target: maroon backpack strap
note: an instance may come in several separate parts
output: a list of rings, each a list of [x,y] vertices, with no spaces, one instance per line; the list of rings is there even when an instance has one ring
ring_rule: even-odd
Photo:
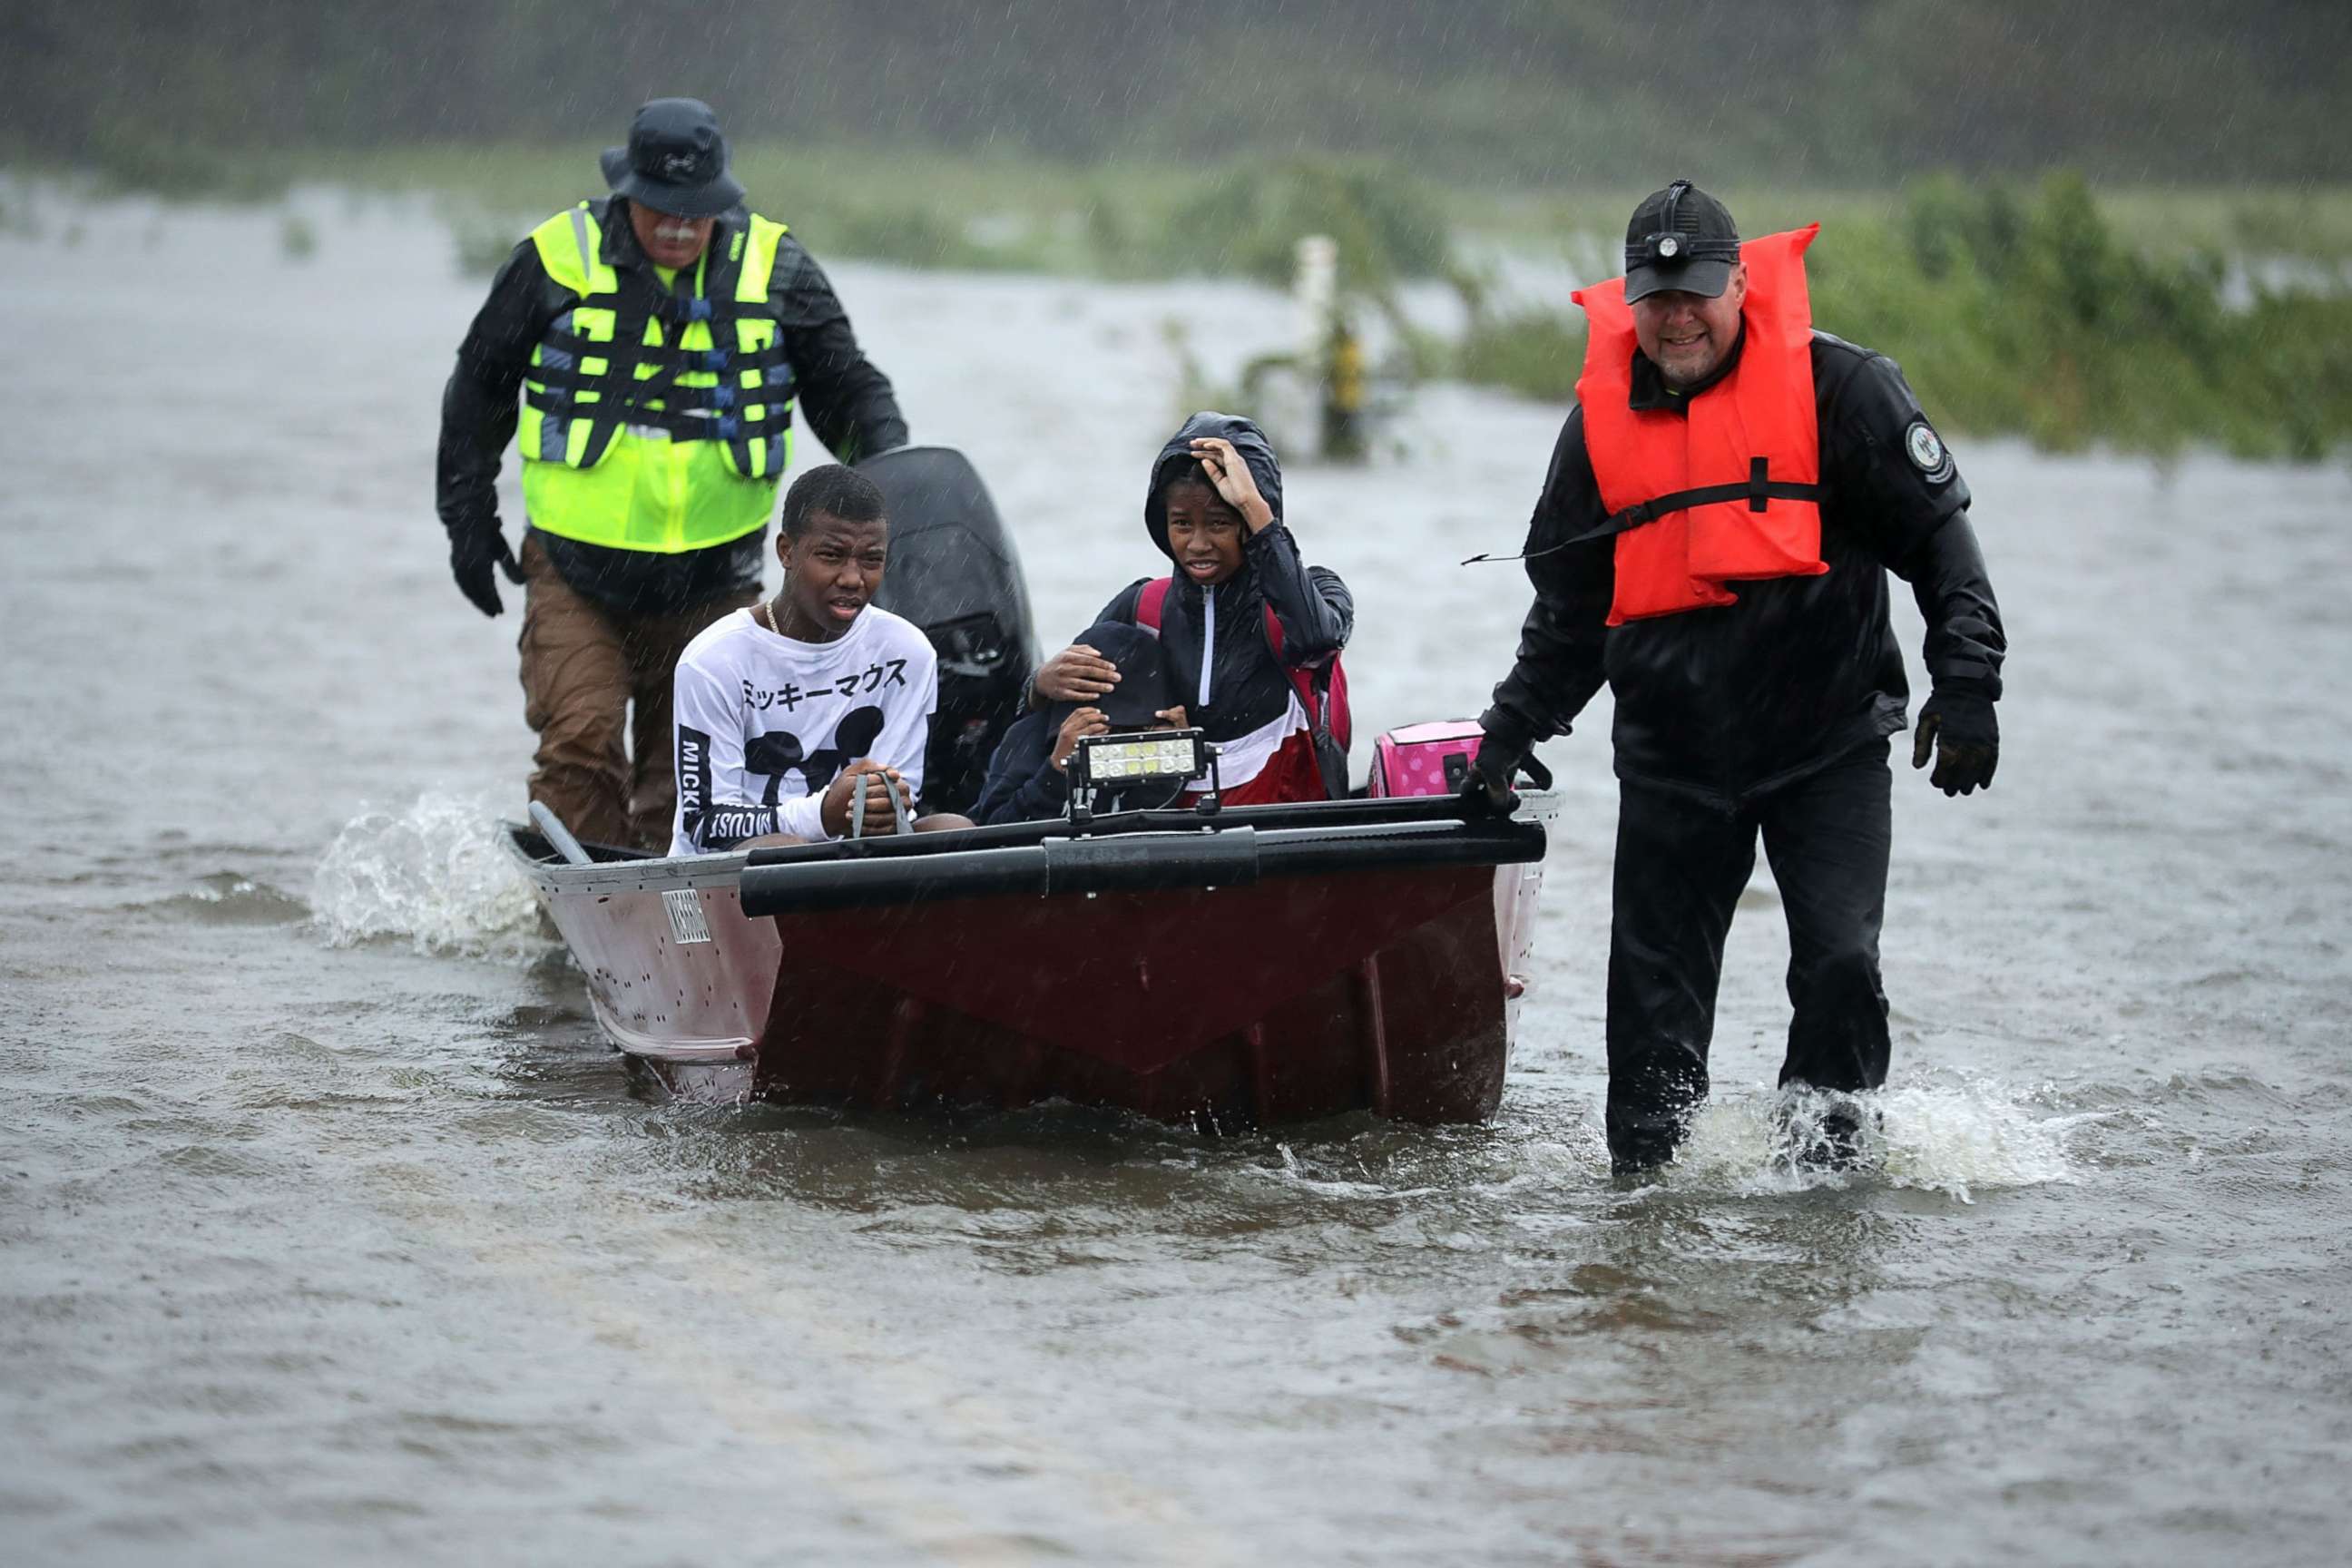
[[[1344,665],[1338,652],[1318,668],[1292,667],[1284,660],[1285,634],[1277,614],[1270,604],[1265,605],[1266,642],[1298,697],[1317,743],[1318,763],[1329,798],[1343,798],[1348,791],[1343,756],[1352,744],[1352,717]],[[1326,755],[1326,738],[1340,755]]]
[[[1264,606],[1265,636],[1270,650],[1299,698],[1312,729],[1321,729],[1324,720],[1324,702],[1314,672],[1307,668],[1291,667],[1284,661],[1285,634],[1278,616],[1271,604]]]
[[[1317,669],[1283,665],[1285,674],[1293,685],[1313,728],[1328,730],[1343,750],[1350,745],[1352,724],[1345,670],[1339,656],[1335,653],[1318,673]],[[1280,619],[1270,604],[1265,607],[1267,642],[1278,663],[1282,663],[1285,640]]]
[[[1140,591],[1135,611],[1136,624],[1157,637],[1161,630],[1164,604],[1172,584],[1172,578],[1164,577],[1146,582]]]

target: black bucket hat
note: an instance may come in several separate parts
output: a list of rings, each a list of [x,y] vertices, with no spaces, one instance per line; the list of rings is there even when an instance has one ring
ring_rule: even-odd
[[[602,171],[612,192],[662,213],[693,218],[717,216],[742,202],[744,187],[728,173],[729,152],[715,112],[705,103],[689,98],[651,100],[637,110],[625,147],[608,148],[601,157]]]
[[[1675,289],[1711,299],[1722,296],[1739,258],[1740,242],[1736,224],[1725,205],[1684,179],[1645,197],[1635,210],[1626,232],[1624,300],[1628,304],[1653,294]]]

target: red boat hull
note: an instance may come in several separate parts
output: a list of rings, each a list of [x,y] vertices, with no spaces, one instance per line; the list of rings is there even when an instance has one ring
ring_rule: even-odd
[[[519,831],[515,845],[581,969],[601,1024],[673,1092],[700,1100],[759,1100],[851,1108],[1020,1107],[1054,1099],[1217,1128],[1286,1124],[1359,1110],[1417,1123],[1482,1121],[1497,1110],[1510,1053],[1510,973],[1527,948],[1540,863],[1375,868],[1270,879],[1246,886],[1034,896],[988,896],[745,918],[739,898],[740,857],[558,867]]]
[[[1453,868],[1438,874],[1368,872],[1188,895],[1107,894],[1081,903],[995,898],[915,910],[857,910],[779,919],[782,952],[767,1024],[757,1047],[756,1093],[793,1102],[883,1106],[980,1104],[1017,1107],[1049,1098],[1125,1108],[1160,1120],[1260,1125],[1305,1120],[1360,1109],[1414,1121],[1481,1121],[1497,1107],[1509,1048],[1490,868]],[[1283,940],[1284,931],[1314,931],[1311,946]],[[1118,931],[1115,946],[1092,933]]]

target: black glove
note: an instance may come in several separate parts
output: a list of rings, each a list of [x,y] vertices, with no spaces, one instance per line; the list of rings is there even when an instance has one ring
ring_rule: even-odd
[[[1491,733],[1484,734],[1461,792],[1465,804],[1473,809],[1510,816],[1519,805],[1519,797],[1513,787],[1513,779],[1525,760],[1525,749],[1506,743]]]
[[[1913,763],[1915,769],[1927,766],[1932,748],[1937,760],[1930,782],[1948,796],[1969,794],[1979,787],[1990,788],[1999,759],[1999,736],[1993,701],[1980,693],[1950,688],[1937,689],[1921,709],[1916,727]]]
[[[526,579],[503,535],[498,521],[494,515],[480,521],[449,528],[452,574],[464,595],[488,617],[501,615],[503,607],[492,567],[502,566],[510,582],[520,584]]]

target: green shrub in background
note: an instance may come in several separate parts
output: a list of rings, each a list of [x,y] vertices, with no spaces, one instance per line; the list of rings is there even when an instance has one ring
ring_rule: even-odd
[[[1449,369],[1463,380],[1498,386],[1538,400],[1565,401],[1573,397],[1584,350],[1585,333],[1581,313],[1531,310],[1497,315],[1475,311]]]
[[[1162,272],[1237,273],[1283,286],[1293,277],[1296,242],[1309,235],[1328,235],[1338,242],[1342,289],[1379,290],[1402,279],[1437,276],[1445,269],[1450,250],[1448,216],[1418,182],[1392,166],[1368,162],[1297,158],[1274,162],[1252,161],[1227,165],[1167,218],[1153,253]]]
[[[1843,249],[1816,292],[1816,320],[1895,354],[1929,406],[1958,429],[2022,434],[2047,449],[2074,450],[2094,444],[2162,454],[2204,439],[2247,457],[2315,457],[2352,437],[2342,390],[2352,371],[2352,298],[2308,291],[2253,292],[2244,309],[2229,308],[2230,275],[2221,257],[2207,251],[2162,258],[2120,241],[2083,179],[2062,173],[2047,177],[2027,200],[2000,187],[1971,191],[1947,181],[1926,184],[1907,201],[1884,265],[1854,265]]]

